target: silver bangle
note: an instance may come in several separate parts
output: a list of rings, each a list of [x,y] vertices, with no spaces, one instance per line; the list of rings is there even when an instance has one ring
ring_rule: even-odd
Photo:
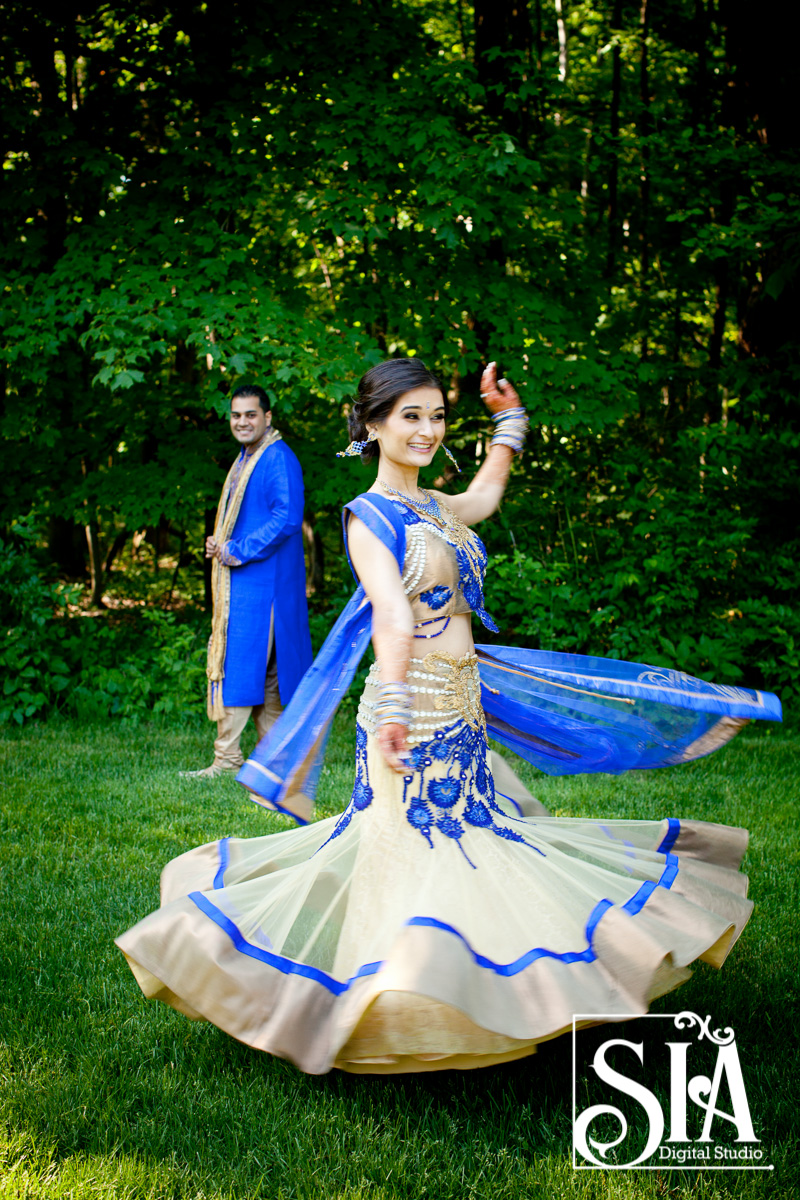
[[[399,724],[408,728],[411,724],[414,705],[410,687],[404,682],[389,682],[378,685],[374,711],[377,728],[392,724]]]
[[[529,426],[528,416],[524,408],[518,407],[511,409],[507,409],[493,415],[493,419],[496,429],[491,441],[491,445],[506,445],[516,453],[520,453],[524,445],[525,439]]]

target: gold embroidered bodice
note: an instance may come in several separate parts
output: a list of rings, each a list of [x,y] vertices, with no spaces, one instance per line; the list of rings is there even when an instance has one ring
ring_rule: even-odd
[[[460,588],[459,569],[455,547],[443,538],[440,531],[430,523],[424,520],[407,528],[407,540],[402,579],[415,622],[420,622],[434,618],[471,613],[471,607]]]
[[[487,627],[496,628],[484,610],[482,590],[486,559],[486,551],[479,537],[467,526],[442,501],[438,502],[439,520],[426,515],[415,506],[398,499],[393,501],[402,515],[406,530],[406,546],[402,575],[403,586],[410,603],[414,620],[417,624],[451,616],[476,612]]]

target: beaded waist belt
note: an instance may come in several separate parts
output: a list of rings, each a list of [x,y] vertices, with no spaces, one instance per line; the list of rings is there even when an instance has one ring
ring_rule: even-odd
[[[407,681],[414,700],[414,712],[407,739],[409,745],[428,740],[435,731],[451,725],[455,719],[462,718],[472,729],[485,728],[485,719],[480,699],[481,689],[477,657],[471,653],[459,658],[445,652],[431,652],[421,659],[410,659]],[[380,680],[377,664],[372,664],[358,708],[358,722],[370,733],[375,733],[375,689]]]

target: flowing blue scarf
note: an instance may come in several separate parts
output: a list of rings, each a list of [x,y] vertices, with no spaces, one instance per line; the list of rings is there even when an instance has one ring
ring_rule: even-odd
[[[609,773],[673,765],[709,754],[731,737],[749,719],[781,720],[781,704],[773,694],[709,683],[672,670],[616,660],[479,643],[475,648],[479,659],[483,704],[490,736],[548,774]],[[310,819],[331,721],[354,676],[370,639],[372,608],[360,583],[283,713],[236,776],[257,802],[292,816],[302,825]],[[392,551],[401,571],[405,557],[406,527],[393,501],[369,492],[348,503],[342,513],[346,548],[348,515],[355,515]]]

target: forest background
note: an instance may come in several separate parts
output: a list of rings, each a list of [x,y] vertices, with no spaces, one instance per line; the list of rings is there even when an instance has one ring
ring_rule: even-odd
[[[445,379],[453,407],[448,439],[464,470],[457,483],[439,462],[426,482],[464,487],[486,451],[487,422],[477,394],[481,365],[495,358],[531,411],[532,435],[497,516],[480,529],[492,556],[486,589],[505,642],[630,658],[779,692],[791,712],[800,666],[798,527],[800,162],[788,39],[741,0],[551,0],[303,0],[30,4],[11,0],[0,14],[3,167],[2,330],[4,341],[0,465],[0,722],[20,723],[56,711],[137,721],[151,714],[202,714],[209,592],[202,547],[235,446],[225,420],[229,389],[247,381],[267,388],[276,423],[304,465],[311,625],[317,646],[352,586],[341,551],[340,504],[370,484],[358,462],[340,460],[348,395],[365,368],[388,355],[418,354]]]

